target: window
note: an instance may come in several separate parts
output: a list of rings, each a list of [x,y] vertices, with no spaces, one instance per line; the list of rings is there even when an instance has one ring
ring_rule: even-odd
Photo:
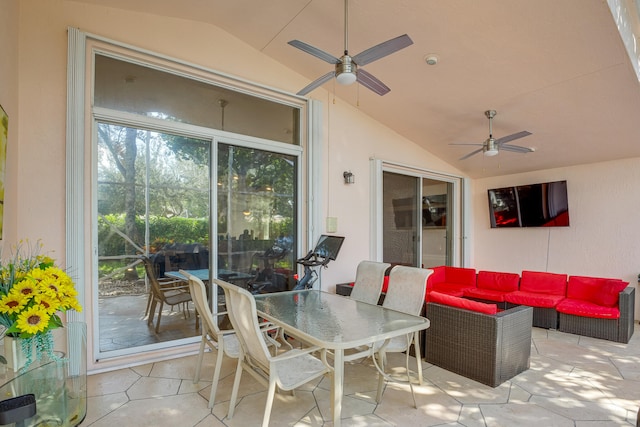
[[[93,308],[92,361],[195,342],[200,338],[192,305],[165,307],[158,334],[147,323],[149,284],[140,260],[143,255],[153,260],[158,277],[169,276],[178,268],[207,269],[212,275],[246,286],[269,266],[276,275],[267,279],[288,285],[293,275],[303,212],[299,200],[304,194],[300,185],[304,143],[300,123],[307,105],[297,98],[169,59],[157,57],[86,35],[69,28],[70,48],[68,200],[68,261],[91,266],[87,272],[78,272],[90,285],[95,301]],[[89,116],[93,145],[84,144],[82,114]],[[83,219],[85,206],[96,251],[89,249]],[[217,289],[210,289],[212,308],[217,311]],[[91,85],[84,86],[85,66],[92,73]],[[282,246],[287,248],[276,257],[264,256]],[[74,161],[91,151],[87,165]],[[92,109],[83,111],[85,93],[94,96],[85,104]],[[93,203],[84,204],[85,192]]]

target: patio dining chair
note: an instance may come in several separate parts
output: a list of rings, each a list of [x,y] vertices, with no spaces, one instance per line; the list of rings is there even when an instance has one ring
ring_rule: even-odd
[[[239,356],[239,343],[236,335],[233,330],[222,330],[219,328],[217,318],[227,314],[227,312],[219,312],[214,315],[211,311],[208,304],[206,288],[203,282],[197,277],[183,270],[179,270],[181,274],[187,277],[191,296],[195,306],[197,313],[202,320],[202,335],[194,379],[194,384],[199,382],[202,364],[205,350],[205,346],[209,346],[211,350],[216,352],[216,359],[208,406],[210,408],[214,407],[216,393],[221,371],[223,357],[226,356],[236,360]]]
[[[420,315],[424,305],[426,290],[426,282],[433,270],[397,265],[391,271],[389,277],[389,284],[382,307],[414,315]],[[385,372],[386,354],[393,352],[406,352],[406,361],[407,377],[415,404],[415,400],[408,362],[410,348],[413,344],[417,363],[418,382],[421,386],[423,382],[420,344],[419,340],[420,332],[418,331],[410,335],[393,338],[382,343],[376,343],[375,348],[377,355],[373,362],[379,361],[378,367],[380,372],[377,396],[377,402],[381,401],[384,380],[390,378]]]
[[[200,379],[201,369],[205,351],[205,346],[216,352],[216,359],[209,399],[208,408],[214,407],[216,392],[220,377],[223,358],[225,356],[234,359],[238,359],[240,353],[239,348],[239,342],[234,329],[220,329],[218,319],[219,317],[228,315],[227,311],[212,313],[208,303],[206,287],[202,280],[184,270],[178,271],[187,278],[190,292],[197,314],[202,320],[202,337],[199,350],[197,364],[193,382],[198,383]],[[265,333],[276,328],[271,324],[261,324],[261,330]],[[266,343],[270,346],[274,345],[279,347],[279,343],[272,339],[268,339]]]
[[[142,257],[142,261],[151,287],[148,304],[148,324],[152,326],[156,307],[158,307],[158,315],[155,330],[158,334],[163,308],[165,304],[172,307],[177,306],[181,306],[183,310],[183,315],[186,320],[188,309],[188,302],[192,300],[188,285],[184,280],[175,280],[160,282],[156,275],[154,266],[150,259],[146,257]],[[196,328],[199,326],[196,320]]]
[[[268,426],[276,390],[291,391],[309,382],[328,374],[332,374],[332,369],[326,361],[326,350],[316,347],[310,347],[302,349],[292,349],[274,356],[269,353],[265,339],[260,327],[254,296],[246,290],[219,280],[215,282],[224,289],[229,315],[240,342],[240,356],[237,367],[229,406],[228,419],[232,418],[236,403],[242,372],[246,370],[268,388],[262,426]],[[311,355],[315,352],[321,352],[321,359]]]
[[[379,299],[382,292],[385,274],[386,270],[392,265],[388,263],[369,261],[361,261],[358,265],[354,285],[350,297],[353,299],[371,304],[378,304]]]

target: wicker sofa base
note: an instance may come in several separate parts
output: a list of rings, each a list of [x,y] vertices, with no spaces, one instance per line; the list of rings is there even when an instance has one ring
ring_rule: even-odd
[[[425,360],[437,366],[487,385],[495,387],[529,368],[530,358],[533,311],[531,307],[519,306],[491,315],[484,314],[433,303],[427,303],[426,316],[432,322],[425,334]]]
[[[555,308],[532,307],[533,309],[533,317],[532,326],[547,329],[558,329],[559,319],[558,313]],[[520,306],[519,305],[507,302],[505,307],[508,309]]]

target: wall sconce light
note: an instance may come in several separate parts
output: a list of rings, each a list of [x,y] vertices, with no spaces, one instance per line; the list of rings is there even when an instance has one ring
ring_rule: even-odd
[[[355,176],[352,172],[348,171],[346,171],[343,173],[344,183],[347,184],[354,184],[355,182]]]

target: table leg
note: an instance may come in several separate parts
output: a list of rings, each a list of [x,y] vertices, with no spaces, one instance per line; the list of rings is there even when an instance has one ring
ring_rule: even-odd
[[[334,371],[332,392],[333,412],[333,423],[334,427],[341,427],[341,412],[343,392],[344,368],[344,349],[336,349],[334,352]]]

